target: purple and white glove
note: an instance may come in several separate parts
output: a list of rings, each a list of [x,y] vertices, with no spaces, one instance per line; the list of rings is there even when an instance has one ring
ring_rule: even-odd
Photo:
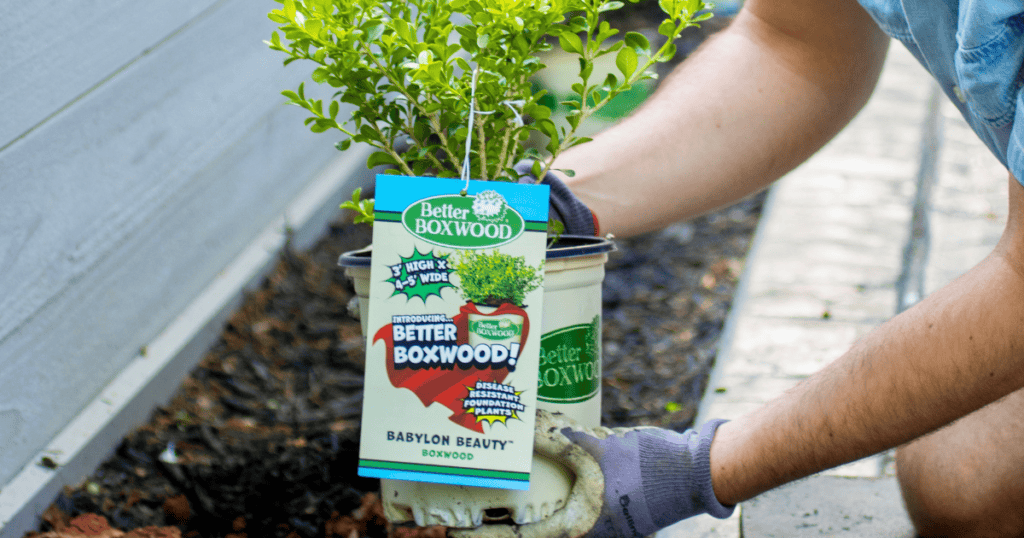
[[[710,444],[721,420],[710,421],[698,430],[688,430],[683,433],[652,427],[626,428],[584,428],[562,415],[538,410],[535,434],[535,453],[569,466],[576,478],[565,506],[544,520],[522,526],[494,525],[448,532],[454,538],[637,538],[647,536],[678,521],[706,513],[718,518],[730,517],[735,507],[722,505],[713,492],[710,467]]]
[[[734,507],[723,506],[717,499],[712,488],[710,461],[710,444],[722,419],[705,423],[699,430],[688,430],[682,433],[654,427],[632,428],[618,428],[608,431],[588,431],[580,428],[564,427],[561,432],[576,444],[582,447],[598,461],[605,479],[604,502],[600,515],[592,530],[584,536],[596,538],[615,537],[642,537],[687,518],[706,513],[718,518],[730,517]]]
[[[596,216],[582,201],[578,199],[562,181],[549,171],[539,183],[550,186],[550,201],[549,216],[563,223],[566,234],[573,235],[596,236],[599,232],[599,224]],[[514,165],[513,169],[520,174],[519,184],[533,184],[538,182],[532,174],[533,165],[535,161],[531,159],[523,159]]]

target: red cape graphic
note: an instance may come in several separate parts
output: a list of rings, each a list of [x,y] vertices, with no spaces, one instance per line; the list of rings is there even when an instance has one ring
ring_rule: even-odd
[[[386,346],[386,363],[389,380],[394,387],[410,389],[426,407],[437,401],[454,412],[449,419],[466,428],[479,433],[483,433],[483,425],[476,420],[475,415],[465,412],[462,406],[462,400],[468,395],[467,386],[473,387],[477,381],[501,383],[509,373],[507,369],[485,369],[471,368],[464,370],[457,366],[451,369],[395,369],[392,324],[388,324],[377,330],[372,343],[383,340]],[[451,319],[457,327],[457,344],[468,344],[468,315],[472,313],[484,316],[496,316],[504,314],[516,314],[523,317],[523,327],[521,337],[521,349],[525,347],[529,329],[529,319],[525,310],[517,306],[507,303],[503,304],[491,313],[480,312],[475,304],[467,303],[460,308],[460,313]]]

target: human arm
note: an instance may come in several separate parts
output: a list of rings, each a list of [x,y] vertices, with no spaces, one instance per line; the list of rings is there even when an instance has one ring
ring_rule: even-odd
[[[1011,177],[1008,226],[993,252],[972,270],[861,339],[848,352],[815,375],[757,411],[721,426],[711,447],[712,478],[717,498],[725,504],[740,502],[789,481],[905,443],[965,415],[1024,386],[1024,228],[1024,188]]]
[[[878,77],[889,41],[854,0],[823,2],[812,0],[748,0],[734,22],[679,66],[640,110],[613,128],[559,156],[555,168],[575,170],[576,175],[565,182],[600,217],[602,231],[625,237],[655,229],[674,221],[704,213],[762,189],[807,158],[839,131],[866,102]]]

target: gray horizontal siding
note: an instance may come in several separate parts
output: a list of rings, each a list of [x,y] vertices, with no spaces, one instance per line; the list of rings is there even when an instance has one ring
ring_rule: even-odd
[[[185,26],[205,10],[216,4],[215,0],[151,0],[147,2],[132,0],[35,0],[31,2],[6,2],[0,15],[0,41],[3,53],[0,57],[0,102],[5,104],[0,124],[0,148],[4,147],[124,67]]]
[[[281,58],[261,44],[274,27],[265,15],[276,3],[242,0],[172,2],[161,0],[59,2],[49,1],[12,4],[0,18],[0,103],[6,103],[0,121],[0,446],[0,484],[4,484],[120,370],[219,270],[241,250],[336,153],[329,135],[312,135],[301,126],[302,110],[283,106],[279,90],[296,86],[306,71],[300,66],[281,68]]]

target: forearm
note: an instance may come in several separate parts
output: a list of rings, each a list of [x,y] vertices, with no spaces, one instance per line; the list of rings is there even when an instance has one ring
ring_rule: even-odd
[[[561,155],[555,167],[572,169],[578,174],[568,181],[571,189],[599,215],[603,231],[626,236],[657,228],[674,221],[704,213],[762,189],[808,157],[844,126],[862,106],[874,85],[888,42],[855,3],[850,6],[830,3],[827,15],[813,14],[815,28],[826,28],[835,18],[834,31],[818,35],[803,27],[790,31],[777,14],[763,12],[753,0],[732,25],[700,49],[663,82],[658,92],[635,114],[590,142]]]
[[[974,269],[909,310],[887,322],[855,344],[851,350],[817,374],[754,413],[722,426],[712,446],[711,460],[716,494],[724,504],[736,503],[797,478],[891,448],[921,436],[1024,386],[1024,258],[1021,254],[1024,236],[1013,208],[1024,206],[1024,189],[1011,180],[1011,221],[997,249]]]

